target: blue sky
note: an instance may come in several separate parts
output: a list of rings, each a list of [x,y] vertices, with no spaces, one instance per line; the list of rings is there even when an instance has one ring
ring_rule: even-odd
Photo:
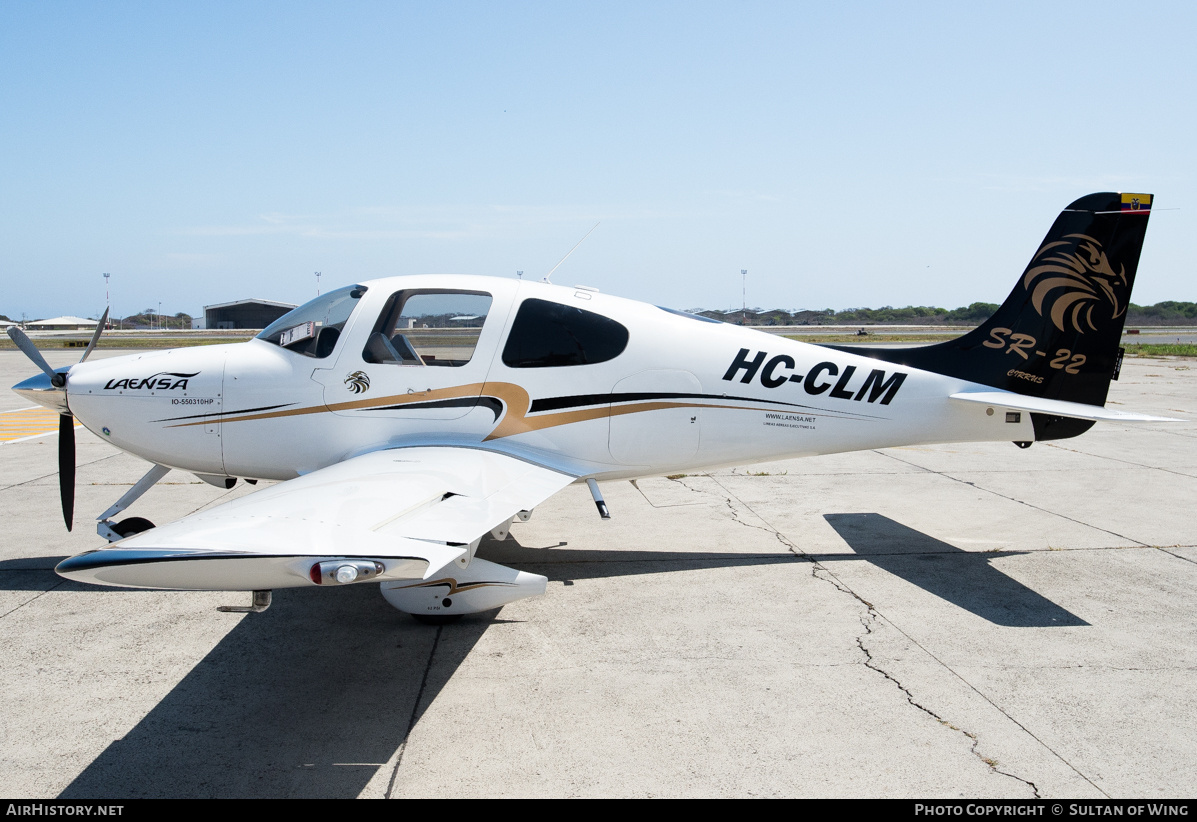
[[[1194,235],[1197,6],[1177,3],[848,3],[290,2],[245,3],[0,3],[0,312],[10,316],[97,315],[104,307],[104,271],[111,272],[114,312],[124,315],[160,303],[168,314],[247,296],[301,303],[315,294],[315,270],[324,289],[377,276],[436,272],[541,277],[597,222],[599,227],[552,278],[678,308],[739,306],[743,268],[747,268],[749,306],[807,308],[926,304],[953,306],[1004,299],[1060,208],[1085,193],[1102,190],[1151,191],[1157,198],[1133,300],[1197,300],[1187,241]]]

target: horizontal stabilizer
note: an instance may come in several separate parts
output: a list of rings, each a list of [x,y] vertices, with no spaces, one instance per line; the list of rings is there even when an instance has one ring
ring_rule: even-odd
[[[953,394],[949,397],[954,400],[990,405],[1015,410],[1094,421],[1137,422],[1181,422],[1185,420],[1117,411],[1098,406],[1067,401],[1042,398],[999,391],[991,392],[964,392]]]

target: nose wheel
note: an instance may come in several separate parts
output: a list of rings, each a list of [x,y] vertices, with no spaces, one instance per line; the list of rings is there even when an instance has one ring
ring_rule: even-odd
[[[142,517],[131,517],[115,523],[110,519],[124,510],[140,497],[169,472],[170,468],[156,464],[113,505],[97,518],[97,534],[111,542],[149,530],[155,527],[154,523]]]

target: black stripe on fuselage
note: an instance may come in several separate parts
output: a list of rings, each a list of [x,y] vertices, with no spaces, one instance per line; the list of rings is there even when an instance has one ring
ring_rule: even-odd
[[[438,408],[470,408],[478,406],[484,406],[493,412],[496,423],[503,410],[503,404],[498,398],[487,396],[477,396],[433,401],[406,403],[394,405],[356,409],[360,411],[407,410]]]
[[[814,406],[760,398],[714,394],[705,394],[670,392],[639,392],[635,393],[618,393],[575,395],[537,399],[531,402],[529,413],[551,411],[600,405],[667,400],[687,400],[732,401],[774,405],[807,410],[825,414],[839,414],[857,417],[878,418],[871,415],[825,409]]]
[[[295,405],[298,403],[285,403],[276,405],[232,411],[220,411],[202,414],[189,415],[155,420],[151,422],[162,422],[205,418],[237,415],[277,409]]]

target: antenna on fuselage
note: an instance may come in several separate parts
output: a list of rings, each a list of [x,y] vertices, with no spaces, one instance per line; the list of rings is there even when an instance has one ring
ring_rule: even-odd
[[[550,277],[555,271],[573,252],[601,223],[601,221],[595,224],[578,242],[543,278],[543,282],[548,283],[550,282]]]

